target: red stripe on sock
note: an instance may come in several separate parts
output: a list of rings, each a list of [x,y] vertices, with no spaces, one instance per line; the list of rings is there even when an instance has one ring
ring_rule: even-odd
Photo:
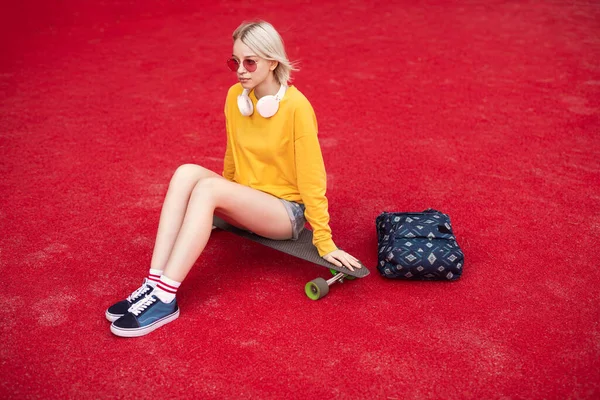
[[[148,279],[155,282],[159,282],[160,281],[160,277],[162,276],[158,275],[149,274]]]
[[[177,290],[179,286],[175,286],[171,285],[168,284],[163,281],[160,281],[160,284],[165,286],[171,289],[173,289]]]
[[[157,286],[160,289],[164,291],[169,293],[174,294],[177,292],[177,288],[173,288],[165,284],[163,283],[165,282],[159,282]]]

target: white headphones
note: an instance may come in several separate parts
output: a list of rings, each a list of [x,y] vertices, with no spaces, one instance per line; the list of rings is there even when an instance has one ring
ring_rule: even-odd
[[[265,118],[269,118],[276,114],[279,108],[279,102],[284,96],[287,89],[288,88],[282,84],[276,96],[270,95],[265,96],[258,100],[256,107],[260,115]],[[249,89],[244,89],[242,94],[238,96],[237,102],[239,110],[243,116],[251,116],[254,111],[253,103],[249,96]]]

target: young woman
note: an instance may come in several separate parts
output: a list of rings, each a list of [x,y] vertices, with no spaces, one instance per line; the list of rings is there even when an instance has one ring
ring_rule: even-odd
[[[228,67],[237,74],[238,82],[228,90],[225,107],[227,145],[222,176],[201,166],[188,164],[180,166],[172,177],[162,209],[149,274],[141,286],[126,299],[108,308],[105,316],[112,322],[111,331],[118,336],[131,337],[142,336],[177,318],[180,313],[175,297],[178,288],[203,250],[211,234],[213,214],[232,224],[271,239],[280,240],[295,240],[308,220],[313,230],[313,242],[322,257],[339,266],[344,265],[350,269],[362,267],[356,258],[337,248],[333,241],[329,225],[328,202],[326,196],[326,175],[317,135],[317,121],[311,104],[297,88],[288,85],[292,66],[287,58],[281,37],[270,23],[261,21],[241,24],[233,34],[233,55],[227,62]]]

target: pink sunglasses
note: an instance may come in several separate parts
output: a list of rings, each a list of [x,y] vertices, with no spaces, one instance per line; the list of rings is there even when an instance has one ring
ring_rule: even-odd
[[[256,71],[257,67],[257,63],[255,60],[249,59],[245,59],[242,63],[244,67],[248,72],[252,72]],[[238,60],[234,58],[229,58],[231,59],[227,60],[227,65],[232,72],[237,72],[240,64]]]

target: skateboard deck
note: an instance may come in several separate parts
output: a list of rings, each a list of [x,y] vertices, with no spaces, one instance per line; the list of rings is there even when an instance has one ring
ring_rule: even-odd
[[[370,271],[363,265],[362,268],[352,271],[344,266],[339,267],[323,259],[318,253],[316,247],[312,244],[313,234],[311,230],[305,229],[301,232],[297,240],[274,240],[263,237],[242,229],[235,227],[216,216],[213,216],[213,225],[220,229],[224,230],[274,249],[326,268],[339,273],[336,276],[328,281],[318,278],[314,281],[309,282],[306,287],[307,295],[312,298],[308,291],[308,286],[317,281],[319,282],[314,284],[320,286],[316,289],[311,286],[310,290],[315,294],[315,290],[320,291],[318,298],[325,296],[328,291],[328,286],[337,281],[341,281],[349,276],[356,278],[361,278],[369,275]],[[322,282],[326,282],[325,287]]]

